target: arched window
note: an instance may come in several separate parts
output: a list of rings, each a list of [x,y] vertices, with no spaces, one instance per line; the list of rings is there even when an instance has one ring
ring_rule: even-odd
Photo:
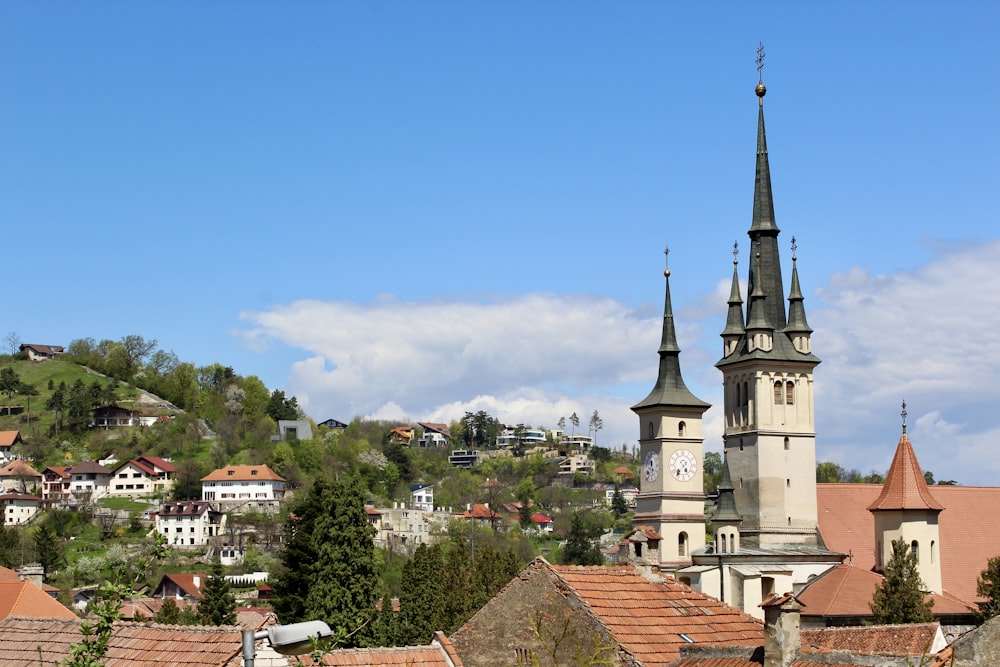
[[[788,436],[784,437],[784,448],[786,451],[790,449],[790,440]]]
[[[683,438],[686,434],[686,424],[683,420],[678,423],[678,436]]]
[[[936,542],[932,540],[930,544],[930,562],[932,565],[935,564],[936,558],[936,553],[935,555],[936,547]]]
[[[794,405],[794,382],[788,381],[785,386],[785,403],[788,405]]]
[[[653,422],[651,420],[648,424],[648,439],[653,439],[655,435]]]
[[[727,539],[725,534],[720,534],[720,553],[727,553]]]
[[[686,557],[687,555],[688,537],[686,532],[681,532],[678,536],[678,557]]]
[[[774,384],[774,401],[775,405],[779,405],[783,404],[783,386],[781,381],[776,381]]]
[[[910,545],[911,549],[911,553],[914,563],[919,562],[919,545],[917,540],[913,540]]]

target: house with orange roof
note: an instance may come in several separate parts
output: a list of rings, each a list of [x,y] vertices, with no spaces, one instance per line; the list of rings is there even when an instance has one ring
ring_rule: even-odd
[[[12,460],[13,456],[12,450],[16,445],[23,444],[23,440],[19,431],[16,430],[12,431],[0,431],[0,462]]]
[[[108,495],[114,497],[125,497],[133,499],[158,495],[163,496],[168,494],[172,490],[177,470],[171,462],[159,457],[145,455],[120,464],[111,471],[111,477],[109,482]]]
[[[176,600],[197,600],[202,598],[201,588],[207,580],[207,576],[203,573],[167,573],[162,576],[153,593],[152,597],[161,599],[172,598]]]
[[[414,428],[408,425],[392,428],[387,435],[387,441],[391,444],[398,444],[408,446],[410,445],[414,437]]]
[[[467,667],[531,663],[535,658],[542,664],[573,664],[582,659],[625,665],[666,665],[678,657],[680,647],[689,643],[722,642],[734,646],[757,646],[764,640],[763,623],[670,577],[661,577],[649,568],[553,565],[537,557],[467,622],[450,636],[458,653]]]
[[[216,504],[220,511],[237,513],[250,512],[275,513],[279,511],[285,492],[285,480],[266,465],[233,465],[217,469],[202,478],[202,500]]]
[[[11,616],[16,616],[38,618],[53,618],[76,619],[75,614],[37,586],[29,581],[2,579],[0,583],[0,619],[5,619]],[[1,661],[0,664],[8,664]]]

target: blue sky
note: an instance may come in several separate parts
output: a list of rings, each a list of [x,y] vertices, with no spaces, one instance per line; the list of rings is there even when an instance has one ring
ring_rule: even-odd
[[[768,142],[782,248],[797,237],[800,274],[820,365],[816,374],[818,457],[864,471],[886,469],[899,436],[899,401],[909,404],[909,432],[924,468],[968,484],[1000,484],[999,429],[991,418],[1000,397],[1000,296],[998,214],[1000,11],[991,3],[712,3],[329,3],[51,3],[0,5],[0,211],[6,232],[7,304],[0,325],[26,342],[56,344],[140,334],[198,365],[220,362],[296,395],[315,419],[361,415],[447,421],[470,409],[487,409],[505,421],[552,427],[560,416],[598,410],[606,423],[598,441],[615,446],[636,441],[636,420],[627,407],[645,396],[655,378],[664,246],[670,245],[671,282],[687,383],[705,401],[721,403],[719,357],[734,240],[745,249],[751,210],[757,101],[754,48],[764,41]],[[719,412],[706,414],[706,450],[721,450]]]

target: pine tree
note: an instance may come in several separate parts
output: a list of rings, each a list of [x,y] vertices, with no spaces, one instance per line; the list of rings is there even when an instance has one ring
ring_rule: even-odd
[[[47,520],[43,521],[34,534],[34,543],[37,561],[42,565],[44,581],[48,581],[60,565],[65,562],[63,544]]]
[[[232,625],[236,623],[235,600],[231,592],[229,582],[224,578],[221,562],[217,559],[213,565],[212,571],[202,590],[202,597],[197,606],[197,612],[202,624],[215,626],[226,625]]]
[[[977,580],[977,595],[985,600],[977,603],[979,609],[977,613],[977,620],[981,623],[1000,614],[1000,555],[989,559],[986,569],[981,572]]]
[[[344,646],[353,647],[370,640],[371,627],[363,631],[375,614],[379,584],[373,541],[375,530],[369,521],[364,508],[364,491],[357,479],[330,481],[320,478],[291,508],[290,534],[281,558],[283,570],[275,582],[273,606],[283,624],[311,620],[326,621]]]
[[[923,591],[924,585],[917,570],[916,561],[906,544],[901,538],[892,542],[892,555],[884,571],[884,580],[876,590],[870,606],[876,624],[900,624],[929,622],[933,620],[932,600],[927,599]]]

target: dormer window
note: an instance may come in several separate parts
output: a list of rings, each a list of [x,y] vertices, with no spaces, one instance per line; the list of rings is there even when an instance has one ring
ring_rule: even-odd
[[[231,470],[227,471],[228,476],[234,476],[235,472],[234,470]]]
[[[251,475],[257,475],[258,471],[258,470],[255,469],[251,471]]]

